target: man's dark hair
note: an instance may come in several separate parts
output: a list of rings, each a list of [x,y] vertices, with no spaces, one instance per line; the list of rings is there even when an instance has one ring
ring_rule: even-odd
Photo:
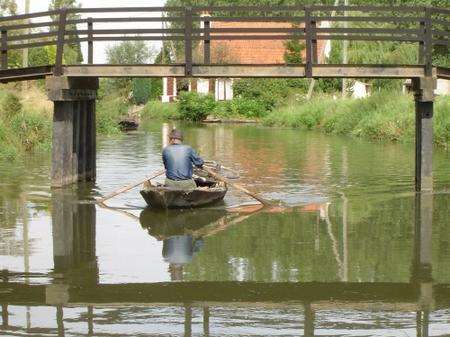
[[[183,134],[180,130],[176,129],[174,129],[170,132],[169,137],[171,139],[177,139],[181,141],[183,140]]]

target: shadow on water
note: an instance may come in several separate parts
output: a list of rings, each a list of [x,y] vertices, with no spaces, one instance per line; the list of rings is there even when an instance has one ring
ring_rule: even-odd
[[[2,334],[13,335],[26,333],[31,336],[42,334],[62,336],[96,335],[96,326],[103,336],[115,336],[114,327],[122,326],[125,335],[138,335],[153,329],[173,335],[198,335],[209,336],[212,330],[221,335],[236,334],[249,329],[256,335],[271,335],[275,329],[286,329],[286,335],[311,336],[327,331],[350,336],[353,329],[370,335],[373,328],[388,332],[397,327],[404,329],[405,325],[418,336],[428,336],[432,323],[443,329],[450,327],[446,320],[439,318],[440,313],[450,311],[450,284],[433,283],[432,261],[433,195],[423,194],[415,196],[414,241],[409,282],[350,282],[345,279],[345,273],[340,275],[341,281],[325,282],[188,281],[183,276],[183,268],[193,262],[193,255],[201,250],[206,238],[213,237],[234,225],[244,223],[249,220],[273,216],[268,213],[258,211],[245,214],[227,212],[223,210],[191,210],[156,212],[146,208],[140,215],[140,224],[152,236],[163,243],[161,256],[169,265],[173,282],[104,284],[100,282],[96,248],[96,207],[92,204],[78,202],[80,192],[69,189],[53,190],[51,204],[54,271],[49,275],[51,282],[44,284],[29,284],[15,281],[15,276],[6,270],[2,272],[3,281],[0,286],[0,301],[2,305]],[[46,320],[54,322],[54,327],[43,327],[28,325],[14,325],[21,306],[35,307],[45,311]],[[415,312],[414,324],[397,322],[390,316],[397,312],[404,313]],[[174,323],[183,320],[183,332],[173,330]],[[303,213],[290,213],[299,216],[309,209],[303,209]],[[54,308],[53,314],[46,308]],[[322,214],[325,224],[327,215]],[[372,320],[379,322],[370,324]]]

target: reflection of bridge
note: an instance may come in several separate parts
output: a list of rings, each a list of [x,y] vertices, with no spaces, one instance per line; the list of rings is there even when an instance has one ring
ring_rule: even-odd
[[[41,275],[51,279],[50,284],[25,284],[17,281],[24,275],[4,271],[1,275],[4,282],[0,284],[0,303],[2,307],[3,330],[23,328],[9,326],[8,306],[54,306],[60,335],[64,333],[63,307],[88,307],[85,319],[90,331],[94,330],[94,307],[123,306],[147,307],[176,306],[185,307],[185,336],[190,336],[192,331],[192,311],[199,307],[203,310],[205,336],[209,328],[209,323],[213,315],[209,310],[229,306],[233,307],[294,308],[303,308],[304,314],[303,324],[305,336],[314,336],[314,316],[322,310],[347,309],[370,311],[374,306],[379,310],[410,312],[414,311],[417,315],[418,336],[425,336],[428,328],[430,312],[439,309],[450,309],[450,284],[433,284],[431,269],[432,237],[432,195],[423,193],[416,196],[415,240],[410,282],[244,282],[178,282],[105,284],[99,283],[95,238],[96,226],[95,205],[74,203],[74,195],[63,190],[55,190],[52,210],[54,269],[54,274]]]
[[[244,7],[99,8],[66,9],[1,18],[1,60],[0,81],[4,82],[46,78],[48,95],[54,102],[53,154],[52,183],[57,187],[81,180],[95,180],[95,100],[99,77],[244,77],[345,78],[407,78],[413,80],[416,103],[416,190],[432,190],[432,125],[434,90],[436,78],[450,78],[450,69],[432,66],[433,53],[438,48],[449,48],[449,9],[416,7],[338,6],[281,6],[275,7],[248,6]],[[417,44],[417,63],[412,65],[339,65],[318,64],[317,40],[345,40],[373,42],[391,41]],[[306,56],[304,64],[211,64],[212,42],[222,40],[287,40],[292,39],[305,40]],[[182,43],[184,47],[184,64],[107,65],[93,64],[93,42],[126,40],[167,41]],[[8,54],[13,50],[42,47],[52,45],[57,48],[55,64],[21,69],[8,69]],[[88,43],[88,65],[64,65],[64,44]],[[211,23],[220,22],[261,22],[260,28],[214,28]],[[342,22],[364,23],[378,28],[325,28],[319,24],[325,21],[337,23]],[[151,22],[167,22],[171,24],[170,28],[141,28],[137,26]],[[291,23],[292,28],[265,28],[263,23],[271,21]],[[129,28],[98,29],[93,25],[104,24],[115,25],[129,23]],[[195,54],[200,50],[203,55],[200,62]],[[136,13],[143,13],[150,16],[136,17]],[[114,17],[104,17],[109,13],[115,13]],[[83,18],[76,15],[95,16]],[[29,29],[41,29],[30,33]],[[330,15],[335,12],[344,14]]]

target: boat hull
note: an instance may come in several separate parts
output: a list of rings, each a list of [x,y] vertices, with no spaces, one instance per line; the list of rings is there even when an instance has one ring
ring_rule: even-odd
[[[147,204],[153,208],[163,209],[172,208],[191,208],[198,207],[214,203],[222,200],[227,192],[227,186],[207,188],[203,187],[190,190],[182,190],[165,187],[158,187],[150,186],[140,192]]]

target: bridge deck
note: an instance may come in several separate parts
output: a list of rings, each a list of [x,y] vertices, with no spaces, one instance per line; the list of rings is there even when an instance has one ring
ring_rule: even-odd
[[[215,65],[193,64],[191,77],[212,78],[228,77],[233,78],[242,78],[246,77],[257,78],[306,78],[306,65],[261,64],[255,65],[245,64]],[[164,65],[160,64],[128,65],[103,65],[76,65],[64,66],[62,70],[63,75],[73,77],[185,77],[185,64],[176,64]],[[424,66],[410,65],[339,65],[324,64],[312,66],[312,77],[319,78],[389,78],[393,79],[420,78],[426,75]],[[18,81],[40,79],[53,75],[54,66],[49,65],[45,66],[0,70],[0,82],[4,83]],[[433,75],[439,78],[450,79],[450,68],[437,67],[433,69]]]

